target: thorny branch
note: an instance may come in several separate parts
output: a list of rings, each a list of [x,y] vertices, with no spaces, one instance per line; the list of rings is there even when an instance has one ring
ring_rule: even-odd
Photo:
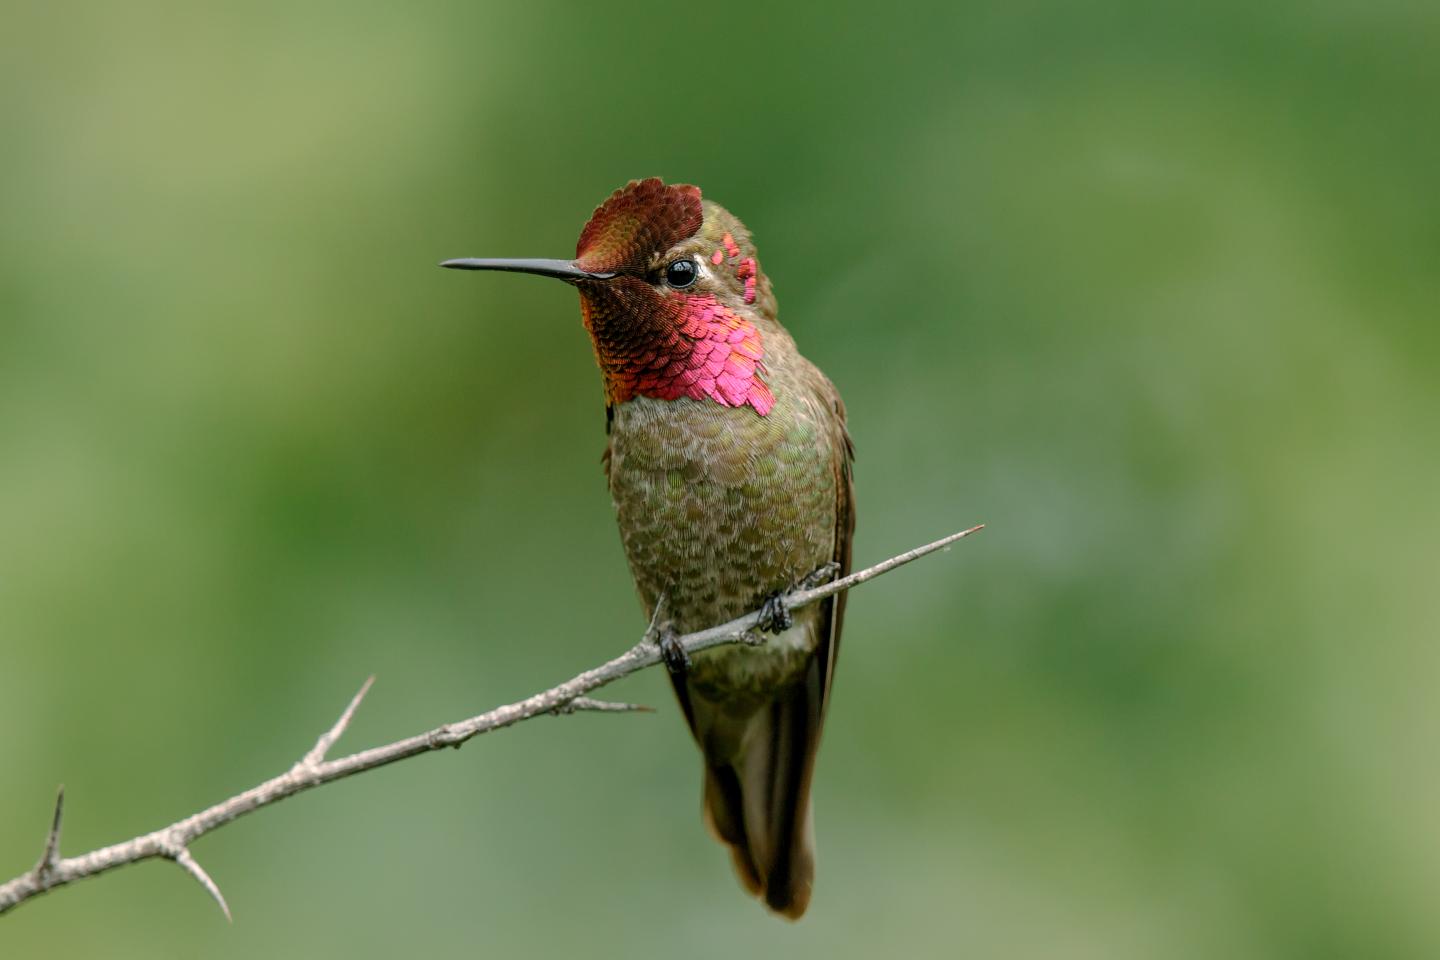
[[[614,712],[647,710],[642,706],[591,699],[588,692],[661,662],[657,638],[663,625],[663,599],[641,641],[620,656],[526,699],[389,744],[364,750],[338,759],[326,760],[326,755],[342,735],[375,679],[367,679],[338,719],[288,771],[198,813],[144,835],[73,857],[61,858],[59,850],[64,794],[61,787],[41,859],[32,869],[0,885],[0,915],[45,891],[125,865],[156,857],[171,860],[199,882],[230,919],[230,910],[219,888],[189,852],[191,842],[237,818],[305,790],[433,750],[459,746],[476,735],[509,726],[542,714],[567,714],[582,711]],[[860,584],[949,545],[983,528],[982,524],[916,548],[835,581],[812,587],[809,580],[782,597],[786,610],[793,611]],[[757,610],[726,623],[681,636],[677,642],[687,655],[720,645],[737,642],[764,642],[754,633],[762,614]]]

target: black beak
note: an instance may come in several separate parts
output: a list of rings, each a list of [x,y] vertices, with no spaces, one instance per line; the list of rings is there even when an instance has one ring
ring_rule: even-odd
[[[552,277],[571,282],[583,280],[607,280],[616,276],[614,272],[600,273],[582,270],[573,261],[546,259],[466,258],[449,260],[439,263],[441,267],[468,270],[491,270],[526,273]]]

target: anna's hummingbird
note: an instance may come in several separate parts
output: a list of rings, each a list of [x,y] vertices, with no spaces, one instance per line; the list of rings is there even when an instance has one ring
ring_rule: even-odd
[[[843,404],[834,386],[797,348],[777,319],[776,301],[745,226],[691,185],[668,185],[654,178],[627,184],[597,208],[581,232],[574,260],[468,259],[446,261],[444,267],[531,273],[559,278],[575,286],[604,382],[609,440],[604,462],[625,551],[648,618],[662,600],[670,636],[719,624],[765,604],[772,638],[763,644],[719,646],[686,659],[673,642],[663,643],[674,689],[704,760],[703,815],[712,832],[729,847],[740,881],[773,910],[795,920],[805,912],[812,892],[813,850],[809,789],[841,633],[844,595],[786,616],[776,596],[821,568],[848,573],[854,518],[850,445]]]

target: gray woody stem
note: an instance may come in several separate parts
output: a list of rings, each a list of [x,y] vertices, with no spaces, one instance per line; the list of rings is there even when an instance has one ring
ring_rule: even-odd
[[[64,790],[59,793],[43,855],[35,867],[0,886],[0,914],[48,890],[131,863],[157,857],[172,860],[202,885],[229,919],[231,913],[217,885],[193,858],[188,846],[199,837],[239,817],[310,788],[443,747],[457,747],[478,734],[496,730],[545,713],[558,714],[585,711],[615,712],[647,709],[637,706],[590,699],[586,693],[660,662],[661,657],[656,639],[663,615],[663,600],[643,638],[625,653],[548,690],[465,720],[447,724],[403,740],[327,761],[326,754],[343,733],[375,678],[367,679],[338,720],[290,770],[207,809],[148,834],[74,857],[63,858],[58,854]],[[792,590],[783,597],[787,610],[798,609],[872,579],[951,544],[981,529],[983,525],[961,531],[821,586]],[[728,622],[677,638],[687,655],[735,641],[756,642],[752,632],[762,616],[758,610]]]

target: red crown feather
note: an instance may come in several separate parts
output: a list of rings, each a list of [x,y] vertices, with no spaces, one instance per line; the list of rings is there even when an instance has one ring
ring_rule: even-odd
[[[614,272],[628,269],[643,269],[655,251],[663,251],[696,234],[703,223],[701,191],[693,185],[666,185],[657,177],[632,182],[616,191],[595,210],[582,232],[577,244],[576,263],[583,269],[595,272]]]

